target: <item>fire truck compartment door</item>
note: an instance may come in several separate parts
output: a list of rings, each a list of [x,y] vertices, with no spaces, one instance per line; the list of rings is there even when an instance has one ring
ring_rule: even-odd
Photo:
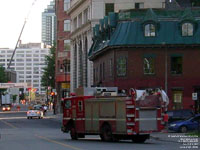
[[[157,129],[157,109],[153,109],[151,110],[139,110],[139,130],[142,131],[154,131],[152,130],[156,131]]]
[[[118,101],[116,104],[116,132],[121,133],[126,132],[126,111],[125,102],[123,101]]]
[[[91,101],[85,101],[85,130],[88,132],[98,132],[99,130],[99,116],[98,118],[99,114],[99,104],[98,102],[94,103]]]

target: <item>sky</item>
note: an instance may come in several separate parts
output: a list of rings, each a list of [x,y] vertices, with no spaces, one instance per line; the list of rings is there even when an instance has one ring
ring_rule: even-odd
[[[47,6],[48,4],[49,6],[51,0],[0,0],[0,48],[15,48],[17,41],[24,23],[25,19],[28,16],[27,22],[24,29],[21,37],[22,43],[37,42],[41,42],[41,31],[42,13]]]

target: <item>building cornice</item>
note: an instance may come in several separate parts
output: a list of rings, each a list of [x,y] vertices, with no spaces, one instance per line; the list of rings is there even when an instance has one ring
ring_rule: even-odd
[[[78,1],[73,5],[70,7],[71,8],[67,10],[66,12],[68,15],[72,15],[70,14],[75,10],[82,4],[86,1],[84,0],[80,0]]]

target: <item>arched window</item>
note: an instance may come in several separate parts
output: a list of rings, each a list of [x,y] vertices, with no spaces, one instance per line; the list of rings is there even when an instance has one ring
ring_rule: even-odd
[[[183,23],[182,26],[182,36],[193,36],[193,24],[191,23]]]
[[[156,28],[154,24],[146,24],[144,28],[145,32],[144,30],[145,34],[145,37],[155,37],[156,33]]]

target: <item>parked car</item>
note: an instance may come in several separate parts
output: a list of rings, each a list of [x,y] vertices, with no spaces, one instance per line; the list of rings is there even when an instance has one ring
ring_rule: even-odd
[[[43,110],[38,106],[34,106],[33,109],[28,110],[27,113],[27,119],[32,119],[34,117],[41,119],[42,119],[44,115],[43,114]]]
[[[2,105],[2,110],[5,111],[10,111],[11,109],[10,105],[4,105],[3,107]]]
[[[168,129],[176,132],[180,132],[184,133],[188,131],[197,130],[199,129],[200,123],[200,114],[199,114],[197,115],[196,115],[188,119],[180,121],[178,121],[170,123]]]
[[[189,118],[193,116],[194,116],[194,114],[192,110],[190,109],[180,109],[182,110],[178,110],[168,111],[167,113],[169,117],[169,123],[180,120],[184,120]]]

